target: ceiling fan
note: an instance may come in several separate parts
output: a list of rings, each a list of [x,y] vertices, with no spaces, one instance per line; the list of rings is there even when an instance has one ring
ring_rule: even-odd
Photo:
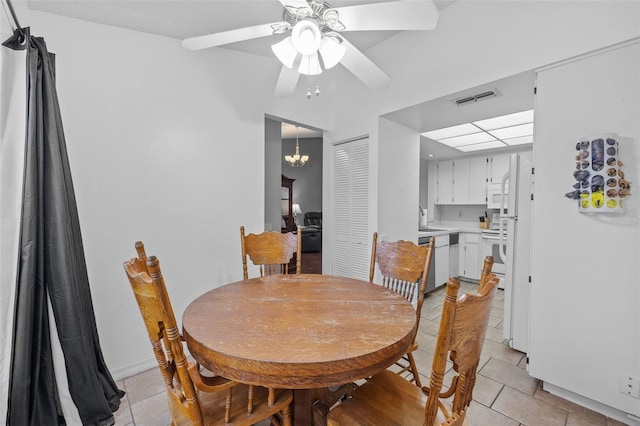
[[[370,87],[375,88],[386,88],[390,82],[390,77],[363,53],[346,39],[342,33],[350,31],[373,31],[430,30],[434,28],[440,15],[432,0],[400,0],[332,8],[327,2],[315,0],[279,0],[284,7],[282,21],[263,24],[226,31],[185,39],[182,43],[183,47],[193,50],[198,50],[271,35],[291,34],[271,46],[274,53],[283,65],[276,85],[275,94],[280,97],[291,95],[296,87],[300,74],[315,75],[340,63],[348,70]]]

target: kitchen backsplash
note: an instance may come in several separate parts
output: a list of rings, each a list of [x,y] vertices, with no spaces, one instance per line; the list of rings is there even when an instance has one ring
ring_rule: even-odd
[[[490,221],[493,212],[497,213],[498,209],[487,209],[486,206],[480,205],[436,205],[434,219],[440,222],[472,222],[479,225],[479,217],[483,216],[487,213]]]

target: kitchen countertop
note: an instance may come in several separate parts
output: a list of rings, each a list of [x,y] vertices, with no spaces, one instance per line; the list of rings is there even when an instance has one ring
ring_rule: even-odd
[[[431,224],[424,230],[418,230],[418,237],[428,237],[433,236],[435,237],[449,234],[455,232],[466,232],[481,233],[482,229],[479,228],[479,224],[468,222],[438,222]]]

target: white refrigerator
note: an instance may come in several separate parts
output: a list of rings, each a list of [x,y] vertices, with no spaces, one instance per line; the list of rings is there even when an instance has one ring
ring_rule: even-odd
[[[501,187],[500,218],[500,256],[506,267],[504,282],[504,310],[503,335],[513,349],[526,353],[528,349],[529,329],[530,273],[530,263],[532,192],[532,152],[523,152],[510,155],[509,170],[502,179]]]

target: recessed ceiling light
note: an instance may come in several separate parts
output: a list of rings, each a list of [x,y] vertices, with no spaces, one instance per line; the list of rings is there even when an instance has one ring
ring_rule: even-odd
[[[489,133],[499,139],[505,139],[533,135],[533,123],[528,123],[530,124],[525,124],[514,126],[497,129],[490,130]]]
[[[422,135],[433,140],[437,140],[475,133],[483,131],[470,123],[466,123],[464,124],[458,125],[427,132],[422,133]]]
[[[497,141],[493,141],[475,144],[456,147],[456,149],[464,152],[468,152],[488,149],[503,148],[507,146],[504,143],[496,140]]]
[[[533,122],[533,110],[529,110],[520,112],[501,116],[483,120],[472,122],[477,126],[485,130],[489,130],[506,127]]]
[[[434,154],[428,154],[427,156],[431,158],[434,157]]]
[[[456,147],[460,146],[492,141],[496,140],[496,138],[490,134],[483,132],[471,134],[444,139],[440,139],[439,142],[447,145],[452,147]]]
[[[526,136],[514,138],[502,139],[502,141],[511,146],[525,144],[534,142],[533,141],[533,135],[528,135],[530,136]]]
[[[424,136],[464,152],[473,151],[525,144],[533,142],[533,109],[516,113],[458,125],[421,133]]]

